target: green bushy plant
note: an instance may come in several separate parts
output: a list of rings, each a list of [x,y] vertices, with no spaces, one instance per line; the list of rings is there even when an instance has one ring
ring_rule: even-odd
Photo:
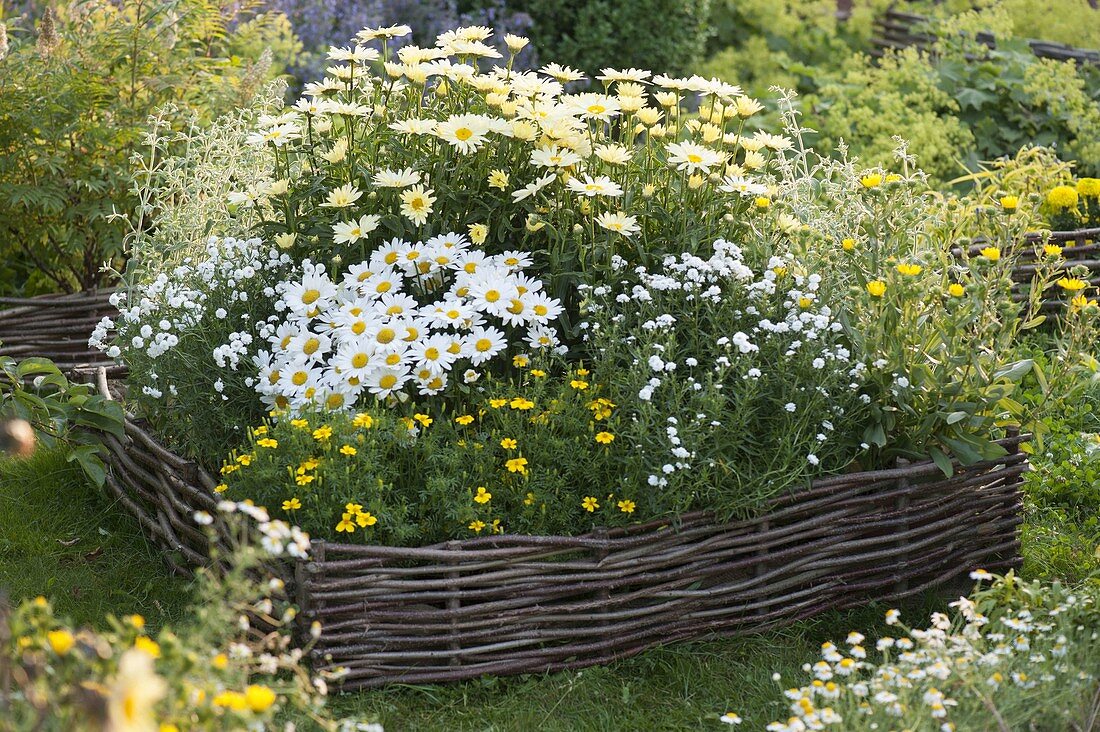
[[[508,7],[530,14],[533,21],[529,34],[540,58],[555,60],[595,76],[603,67],[639,68],[679,75],[689,73],[703,52],[707,37],[710,0],[639,0],[632,2],[616,2],[612,0],[519,0]]]
[[[271,72],[270,53],[247,61],[237,53],[274,44],[283,54],[294,48],[284,21],[255,12],[251,4],[231,8],[194,0],[127,0],[122,3],[88,0],[57,9],[47,8],[35,27],[7,27],[10,49],[0,60],[0,230],[5,289],[24,293],[91,288],[104,282],[103,265],[119,267],[123,257],[124,225],[115,216],[133,211],[129,159],[140,145],[146,118],[157,107],[170,101],[190,106],[206,121],[249,100]],[[247,21],[234,29],[235,20]]]

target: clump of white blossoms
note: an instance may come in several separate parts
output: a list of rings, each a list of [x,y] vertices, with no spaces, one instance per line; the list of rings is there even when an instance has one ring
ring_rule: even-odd
[[[529,255],[516,251],[491,256],[471,246],[465,235],[446,234],[421,242],[394,240],[374,250],[369,260],[348,267],[337,282],[322,265],[304,261],[302,277],[278,283],[276,309],[282,313],[266,322],[259,335],[270,345],[253,358],[260,374],[256,386],[269,406],[297,411],[312,405],[335,409],[353,406],[363,398],[380,399],[416,390],[420,395],[433,396],[443,391],[456,373],[466,382],[477,380],[481,368],[519,341],[532,350],[558,348],[559,339],[553,324],[563,310],[560,302],[544,293],[542,282],[524,275],[523,267],[531,263]]]

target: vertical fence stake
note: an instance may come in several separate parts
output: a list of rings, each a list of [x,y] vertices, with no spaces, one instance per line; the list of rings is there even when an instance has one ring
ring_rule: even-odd
[[[450,620],[450,636],[448,646],[453,653],[449,660],[449,665],[454,666],[461,665],[460,655],[461,647],[457,639],[458,627],[457,612],[452,612]],[[447,573],[447,578],[452,581],[448,586],[450,593],[446,602],[448,610],[458,611],[462,605],[458,594],[461,588],[455,582],[462,574],[456,569]],[[459,542],[451,541],[446,544],[448,550],[454,551],[459,549]],[[457,566],[458,558],[448,558],[448,565]]]
[[[901,477],[898,481],[898,487],[904,491],[896,500],[895,507],[899,512],[900,528],[900,537],[896,545],[903,550],[900,561],[902,575],[895,585],[895,593],[900,596],[908,593],[909,585],[907,575],[910,558],[905,549],[909,541],[905,536],[910,527],[909,520],[910,497],[907,490],[910,484],[908,477]],[[910,463],[905,458],[898,458],[897,462],[899,468],[907,467]]]

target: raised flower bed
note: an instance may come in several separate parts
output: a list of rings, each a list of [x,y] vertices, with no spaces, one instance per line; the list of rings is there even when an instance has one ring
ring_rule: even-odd
[[[960,468],[948,479],[933,462],[831,477],[776,500],[757,519],[721,523],[702,513],[577,536],[495,535],[414,548],[313,541],[309,560],[299,560],[293,573],[303,633],[315,619],[323,624],[312,657],[318,670],[347,669],[341,684],[348,689],[403,683],[446,682],[491,674],[504,675],[581,668],[624,658],[654,646],[716,634],[758,633],[826,610],[910,596],[962,576],[974,568],[1009,568],[1019,564],[1020,485],[1028,464],[1016,437],[999,441],[1008,454],[998,459]],[[215,510],[214,478],[198,466],[167,451],[134,420],[126,420],[126,440],[105,436],[110,468],[107,485],[179,572],[206,560],[207,538],[194,524],[194,512]],[[99,371],[100,390],[110,393],[104,370]]]

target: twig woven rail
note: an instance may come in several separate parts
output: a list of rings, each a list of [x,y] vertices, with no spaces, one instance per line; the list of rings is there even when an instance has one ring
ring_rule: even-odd
[[[100,367],[106,368],[110,377],[117,378],[125,375],[126,369],[113,361],[103,353],[88,346],[88,340],[95,327],[103,316],[117,316],[117,309],[108,302],[113,290],[94,290],[65,295],[50,295],[32,298],[0,298],[0,328],[0,355],[7,355],[19,359],[30,357],[43,357],[51,359],[63,372],[77,368],[94,369]]]

